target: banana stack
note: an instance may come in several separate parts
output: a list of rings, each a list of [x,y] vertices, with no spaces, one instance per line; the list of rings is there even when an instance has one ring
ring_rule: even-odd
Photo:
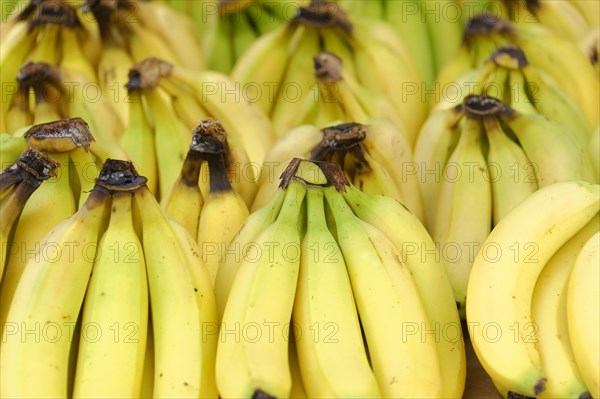
[[[0,174],[0,214],[1,218],[0,229],[1,244],[0,263],[0,284],[1,282],[8,251],[12,252],[12,248],[8,248],[11,236],[14,226],[18,221],[19,217],[32,194],[39,188],[41,184],[56,175],[59,164],[54,161],[42,153],[34,149],[27,149],[22,154],[12,165],[3,170]]]
[[[0,391],[1,397],[164,397],[217,397],[214,370],[218,327],[215,302],[208,272],[198,256],[199,248],[186,230],[166,215],[130,162],[107,160],[85,202],[74,215],[56,226],[42,241],[42,248],[52,248],[27,262],[9,309],[3,333],[0,360],[0,376],[3,382]],[[32,331],[45,335],[41,341]]]
[[[267,204],[250,215],[230,245],[217,273],[215,292],[221,325],[216,361],[216,380],[221,397],[289,397],[293,383],[289,355],[290,341],[294,342],[303,386],[308,397],[461,397],[464,388],[465,374],[465,356],[458,314],[445,268],[435,254],[435,244],[418,219],[391,197],[366,195],[348,182],[339,168],[333,163],[304,161],[295,157],[283,173],[279,188]]]
[[[179,177],[163,200],[161,205],[170,216],[185,227],[200,247],[203,261],[208,271],[213,285],[216,277],[219,259],[234,236],[248,217],[249,211],[242,194],[253,194],[243,190],[248,186],[252,188],[252,183],[239,174],[239,169],[235,166],[240,164],[235,154],[230,151],[226,133],[219,121],[213,120],[203,120],[196,128]]]
[[[538,114],[524,113],[510,107],[493,97],[470,95],[457,107],[434,111],[422,128],[415,147],[415,162],[418,168],[419,181],[424,203],[426,225],[446,258],[459,310],[464,315],[469,274],[474,258],[492,229],[515,207],[538,189],[560,181],[583,180],[595,183],[596,179],[592,164],[585,147],[577,138],[573,132],[562,125]]]
[[[219,72],[194,70],[174,65],[157,58],[148,58],[135,65],[130,71],[127,86],[129,93],[129,122],[120,140],[121,146],[143,175],[148,178],[148,187],[159,198],[164,197],[178,178],[192,138],[192,132],[200,120],[213,118],[219,120],[227,133],[228,144],[237,158],[238,173],[246,173],[243,183],[256,181],[260,168],[273,139],[271,123],[256,105],[246,100],[238,86],[225,75]],[[253,185],[246,185],[244,192],[245,200],[249,203],[253,196]]]
[[[292,20],[264,35],[254,42],[236,63],[231,73],[232,78],[241,85],[247,97],[258,104],[273,120],[278,135],[297,125],[290,119],[298,114],[302,117],[316,108],[318,88],[313,75],[313,58],[323,51],[332,52],[340,58],[348,74],[364,85],[385,95],[394,107],[409,135],[417,131],[425,117],[426,105],[421,96],[421,77],[413,59],[402,40],[388,24],[375,20],[350,19],[345,11],[334,3],[323,0],[312,0],[308,5],[300,7]],[[279,119],[288,120],[290,124],[277,123]]]
[[[497,225],[484,243],[474,262],[467,291],[467,317],[471,339],[476,353],[486,371],[502,390],[530,397],[547,398],[595,398],[600,396],[600,295],[600,186],[581,181],[558,182],[540,189],[522,202]]]
[[[454,59],[448,63],[440,72],[438,76],[439,85],[443,91],[447,87],[452,86],[464,71],[478,67],[487,61],[500,45],[507,44],[513,44],[518,46],[526,56],[529,64],[550,76],[579,106],[592,127],[598,126],[600,118],[598,111],[600,107],[600,79],[593,66],[584,54],[580,52],[576,45],[540,24],[530,23],[515,24],[508,20],[489,14],[478,14],[470,20],[465,28],[464,40]],[[540,92],[540,97],[545,94]]]

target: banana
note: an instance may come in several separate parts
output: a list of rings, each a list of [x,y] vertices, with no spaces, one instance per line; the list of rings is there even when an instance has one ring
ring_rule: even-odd
[[[367,24],[356,21],[353,28],[360,33],[352,35],[355,48],[355,64],[360,81],[363,85],[374,87],[385,93],[395,107],[400,118],[404,123],[405,131],[412,144],[421,125],[424,121],[426,116],[426,104],[422,89],[422,81],[415,64],[404,44],[389,25],[379,21],[371,21]],[[403,77],[398,79],[386,79],[386,76],[395,76]]]
[[[304,386],[302,379],[301,374],[297,353],[296,346],[294,342],[295,338],[290,335],[289,350],[289,360],[290,368],[292,379],[292,385],[290,395],[290,399],[304,399],[308,398]]]
[[[470,269],[475,255],[487,237],[492,227],[492,190],[489,180],[485,157],[481,149],[482,133],[481,121],[467,116],[461,121],[463,125],[461,131],[459,140],[443,169],[438,195],[438,200],[432,232],[432,238],[440,246],[443,256],[447,259],[448,274],[454,291],[456,303],[463,318],[465,314],[466,295]]]
[[[119,192],[112,195],[111,215],[107,229],[100,239],[83,308],[82,333],[78,350],[73,396],[80,398],[95,398],[99,396],[110,398],[139,397],[141,390],[148,321],[148,290],[146,278],[146,268],[141,243],[133,227],[132,212],[132,194],[128,192]],[[87,336],[88,326],[99,328],[101,332],[97,340]]]
[[[230,23],[231,15],[222,15],[217,12],[203,16],[206,27],[206,33],[201,36],[203,44],[204,55],[207,60],[210,69],[224,73],[229,72],[234,64],[233,33],[233,24]]]
[[[6,130],[8,132],[14,132],[23,127],[31,125],[33,121],[33,116],[30,108],[29,99],[30,95],[29,92],[29,88],[20,86],[17,90],[12,99],[12,101],[4,119]]]
[[[313,58],[320,53],[319,34],[314,28],[300,25],[296,30],[291,40],[298,43],[290,57],[289,64],[279,85],[279,89],[269,113],[277,137],[289,129],[302,124],[311,122],[316,115],[318,104],[318,88],[313,71]]]
[[[231,15],[230,22],[235,26],[235,30],[232,39],[233,59],[234,61],[240,57],[251,46],[258,36],[258,32],[256,32],[250,16],[247,10]],[[227,73],[231,71],[232,64],[229,69],[224,72]]]
[[[557,250],[598,213],[600,204],[600,186],[580,181],[570,181],[557,183],[538,189],[497,224],[475,258],[469,280],[467,295],[467,318],[469,322],[469,331],[475,352],[485,370],[493,380],[510,390],[523,395],[536,397],[545,391],[546,379],[535,343],[536,339],[535,328],[531,321],[531,300],[536,281],[543,267]]]
[[[158,178],[157,152],[155,148],[155,132],[154,128],[150,123],[144,105],[142,93],[138,89],[129,90],[128,99],[129,116],[127,125],[119,140],[120,145],[126,153],[128,158],[133,161],[140,174],[147,178],[147,186],[151,192],[158,194],[158,187],[159,183]]]
[[[2,221],[0,224],[1,249],[0,256],[0,281],[1,283],[5,265],[7,258],[7,254],[8,244],[13,245],[11,238],[11,232],[30,196],[39,188],[40,184],[55,175],[59,165],[48,157],[34,149],[27,149],[22,154],[12,165],[1,171],[0,176],[0,213]]]
[[[378,229],[388,237],[398,251],[402,260],[410,270],[429,320],[427,331],[435,331],[435,341],[440,362],[443,384],[443,397],[451,398],[462,397],[466,378],[466,358],[459,317],[445,263],[430,235],[418,218],[398,202],[390,197],[364,194],[354,186],[350,185],[341,193],[356,215],[362,220]]]
[[[345,260],[360,318],[366,339],[372,367],[383,397],[416,397],[441,397],[441,372],[434,342],[421,339],[421,335],[416,333],[427,325],[427,316],[409,271],[401,261],[397,251],[385,236],[376,228],[363,222],[355,216],[341,194],[333,186],[324,189],[326,199],[334,219],[338,242]],[[415,335],[407,334],[406,323],[413,323]]]
[[[385,2],[385,18],[396,31],[405,44],[409,52],[414,58],[416,65],[423,80],[429,88],[434,83],[436,67],[434,63],[432,47],[439,47],[431,44],[431,40],[429,30],[430,27],[434,29],[442,29],[439,24],[435,25],[428,24],[423,18],[425,15],[422,9],[430,5],[423,5],[418,1],[399,1]],[[457,41],[458,31],[455,27],[451,26],[454,36],[452,44],[457,50],[459,41]],[[446,36],[444,40],[448,40]]]
[[[528,24],[522,24],[519,28],[515,43],[521,47],[531,63],[551,75],[580,106],[590,126],[596,126],[600,117],[598,110],[600,106],[600,79],[586,57],[582,55],[578,48],[567,40],[555,35],[538,25]],[[571,76],[571,79],[566,80],[564,76]],[[551,42],[553,45],[544,45]]]
[[[276,88],[283,78],[289,62],[288,44],[294,29],[286,24],[283,25],[260,37],[254,43],[236,62],[231,71],[230,76],[235,82],[239,82],[244,89],[248,98],[258,106],[265,114],[269,113],[277,93]],[[268,64],[263,61],[269,59]]]
[[[546,390],[540,394],[539,398],[568,398],[572,397],[581,398],[589,394],[575,363],[569,340],[567,313],[567,287],[570,275],[577,258],[578,254],[589,238],[600,230],[600,220],[597,215],[584,227],[560,248],[556,252],[542,269],[535,286],[532,297],[531,320],[537,327],[537,349],[540,354],[541,363],[547,378]]]
[[[428,231],[432,231],[435,219],[435,214],[438,201],[438,194],[444,166],[454,150],[460,136],[456,128],[458,121],[463,115],[456,109],[433,111],[423,125],[416,140],[414,150],[414,157],[420,184],[420,191],[423,199],[424,219]]]
[[[274,223],[265,228],[254,241],[260,254],[258,259],[243,259],[235,276],[227,301],[222,320],[216,363],[216,375],[219,392],[222,397],[246,397],[266,395],[274,397],[289,397],[292,383],[288,359],[288,353],[289,323],[291,319],[300,261],[300,245],[299,216],[303,207],[306,190],[303,183],[292,181],[287,185],[285,198],[278,216]],[[233,329],[246,331],[248,326],[254,326],[259,330],[256,339],[244,333],[242,340],[238,334],[231,336]],[[269,334],[262,329],[269,327]],[[269,250],[276,243],[275,248]]]
[[[157,57],[173,64],[177,64],[179,62],[174,50],[158,33],[143,26],[139,23],[130,23],[127,25],[131,32],[129,39],[128,48],[131,55],[135,62],[139,62],[150,57]],[[131,19],[131,16],[122,17]]]
[[[307,190],[307,230],[301,244],[300,253],[300,269],[293,313],[293,320],[297,329],[305,334],[295,339],[302,380],[307,394],[311,397],[380,397],[379,389],[368,361],[363,343],[361,330],[344,259],[338,245],[329,230],[326,223],[323,193],[320,189],[309,188]],[[327,334],[330,329],[335,335]]]
[[[254,211],[248,216],[239,230],[232,239],[226,250],[221,256],[214,285],[214,289],[217,306],[218,320],[222,320],[226,304],[237,272],[240,267],[242,260],[249,258],[254,259],[258,255],[254,252],[261,249],[255,245],[255,240],[264,229],[275,221],[281,209],[286,193],[284,189],[278,189],[267,203],[262,207]]]
[[[24,61],[31,48],[35,43],[35,35],[29,33],[29,29],[26,23],[21,23],[15,25],[6,35],[2,35],[2,46],[0,46],[0,83],[4,86],[3,93],[3,97],[0,102],[0,131],[7,132],[6,117],[12,98],[17,91],[17,85],[15,78]]]
[[[20,398],[33,397],[62,398],[67,397],[67,382],[69,353],[75,325],[81,308],[90,275],[100,233],[106,223],[109,198],[105,192],[95,190],[89,197],[84,207],[71,217],[54,228],[44,239],[37,255],[28,262],[12,301],[3,332],[2,352],[0,356],[0,376],[3,382],[0,391],[2,397]]]
[[[44,249],[41,243],[43,238],[58,224],[76,213],[77,207],[69,179],[69,159],[68,154],[52,153],[51,158],[60,164],[56,172],[56,176],[50,179],[41,187],[32,194],[19,217],[19,221],[15,228],[10,251],[7,256],[4,274],[0,291],[0,325],[4,326],[8,316],[9,310],[14,299],[19,285],[28,264],[43,260],[39,257],[44,254]],[[51,208],[52,212],[48,212]]]
[[[199,177],[203,160],[196,150],[190,149],[184,161],[180,175],[167,195],[163,197],[161,204],[166,213],[183,226],[197,242],[200,214],[204,201],[202,194],[199,187]]]
[[[425,23],[429,38],[435,70],[439,72],[444,67],[454,58],[456,53],[459,49],[463,40],[463,33],[460,24],[456,23],[453,19],[445,17],[443,10],[450,12],[453,8],[458,6],[454,0],[448,2],[439,0],[431,1],[419,0],[421,11],[421,16],[425,18]]]
[[[152,328],[152,322],[150,316],[148,319],[148,326],[146,344],[146,349],[144,357],[144,367],[142,377],[142,384],[140,393],[139,398],[144,399],[152,399],[153,397],[154,375],[155,371],[154,366],[154,346]]]
[[[78,40],[76,28],[65,26],[60,31],[60,46],[62,47],[61,54],[62,56],[58,65],[62,68],[76,71],[82,75],[90,82],[97,82],[98,80],[95,68],[94,67],[84,53],[83,49]]]
[[[207,155],[207,161],[210,172],[210,190],[205,199],[199,218],[197,236],[197,240],[202,250],[204,262],[209,272],[213,287],[217,275],[220,256],[249,215],[248,209],[243,199],[232,187],[227,177],[223,155]]]
[[[495,225],[517,205],[539,188],[534,177],[523,174],[523,170],[531,169],[534,167],[525,154],[522,148],[504,133],[496,117],[482,119],[488,141],[489,147],[486,159],[487,163],[488,175],[492,190],[493,218],[493,225]]]
[[[124,85],[127,80],[128,72],[134,65],[134,61],[124,47],[118,45],[110,40],[106,40],[103,44],[101,56],[97,69],[98,79],[99,85],[104,96],[111,99],[113,104],[113,109],[118,116],[123,126],[128,126],[130,106],[126,103],[133,101],[125,90]],[[142,175],[146,176],[143,172]]]
[[[533,14],[538,21],[553,31],[558,33],[572,41],[577,40],[584,32],[588,24],[584,16],[570,1],[566,2],[562,1],[543,0],[538,2],[538,6],[533,9]]]
[[[215,315],[214,305],[210,291],[206,291],[208,276],[198,257],[193,254],[192,250],[198,252],[198,248],[189,247],[191,240],[183,227],[170,221],[147,188],[143,187],[134,192],[134,208],[140,215],[142,230],[142,241],[147,271],[152,317],[152,326],[154,339],[155,369],[153,397],[158,398],[187,397],[217,397],[214,379],[210,370],[214,361],[213,350],[214,340],[205,339],[206,327],[217,322],[208,316]]]
[[[138,1],[136,4],[137,17],[142,25],[147,29],[153,31],[165,44],[173,53],[176,58],[177,64],[186,67],[196,69],[202,69],[206,65],[202,55],[201,46],[197,36],[193,30],[192,21],[184,16],[170,10],[168,6],[161,2],[148,2]],[[154,45],[156,41],[147,43],[148,46]]]
[[[154,127],[154,142],[158,174],[157,178],[158,182],[158,191],[160,196],[165,195],[177,179],[187,152],[188,144],[191,138],[191,131],[184,125],[182,121],[174,117],[174,112],[170,98],[161,88],[156,88],[151,90],[145,90],[143,96],[147,103],[149,114],[152,115]]]
[[[600,232],[596,232],[585,244],[577,256],[568,283],[566,303],[569,338],[577,366],[592,397],[600,397],[600,366],[599,362],[600,352],[598,341],[600,334],[600,311],[598,304],[600,290],[598,284],[600,277],[597,266],[600,261]]]
[[[25,60],[37,63],[43,63],[51,65],[57,65],[61,56],[61,52],[57,45],[61,41],[59,40],[61,27],[62,26],[51,22],[45,22],[39,28],[36,45],[32,49]]]

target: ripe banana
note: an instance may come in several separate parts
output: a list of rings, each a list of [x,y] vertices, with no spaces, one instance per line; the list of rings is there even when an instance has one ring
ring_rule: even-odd
[[[421,334],[427,323],[427,316],[409,271],[401,261],[397,251],[385,236],[379,230],[357,218],[335,187],[324,188],[325,197],[335,223],[336,237],[345,260],[360,318],[366,339],[371,362],[382,396],[387,397],[440,397],[442,391],[441,372],[434,342],[422,339]],[[413,329],[409,334],[407,328],[409,323]]]
[[[148,322],[148,290],[146,276],[146,267],[141,243],[133,226],[132,203],[132,194],[128,192],[119,192],[112,195],[110,220],[107,228],[99,240],[97,252],[83,307],[82,332],[77,352],[76,372],[74,381],[73,396],[83,398],[95,398],[99,396],[110,398],[139,397],[141,391]],[[99,334],[93,338],[90,327],[99,330]]]
[[[300,247],[300,269],[293,313],[293,320],[300,336],[295,336],[295,341],[303,384],[309,397],[380,397],[379,389],[368,361],[363,342],[361,330],[344,259],[337,243],[327,226],[325,215],[324,198],[321,190],[308,187],[307,192],[307,230]]]
[[[108,195],[96,189],[77,213],[54,228],[43,240],[39,251],[27,264],[11,303],[3,330],[0,375],[3,381],[0,391],[2,397],[22,398],[31,397],[67,398],[67,382],[69,355],[75,324],[81,309],[91,272],[100,233],[108,216]]]
[[[277,219],[257,236],[254,242],[260,252],[258,258],[250,259],[246,257],[242,260],[230,290],[222,320],[216,363],[216,376],[220,395],[224,397],[249,397],[255,395],[269,395],[275,397],[286,397],[290,395],[292,383],[288,359],[288,345],[289,331],[300,260],[300,245],[299,216],[303,207],[306,190],[302,182],[291,181],[286,189],[286,195]]]
[[[531,301],[536,281],[543,267],[557,250],[598,213],[600,204],[600,186],[578,181],[567,181],[553,184],[538,190],[517,206],[496,226],[482,246],[473,263],[467,291],[467,318],[470,324],[469,331],[475,352],[487,373],[502,386],[521,395],[537,396],[545,390],[546,378],[535,343],[535,326],[531,321]]]
[[[577,256],[569,279],[567,291],[567,313],[569,338],[577,366],[592,397],[598,397],[600,393],[600,366],[599,362],[600,354],[599,342],[600,332],[599,286],[600,276],[598,265],[600,261],[600,233],[596,232],[585,244]]]

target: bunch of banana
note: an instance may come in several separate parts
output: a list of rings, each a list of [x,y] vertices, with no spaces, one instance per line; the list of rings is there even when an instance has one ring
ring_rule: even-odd
[[[470,20],[466,27],[463,43],[455,58],[442,70],[438,76],[439,83],[442,90],[454,83],[464,71],[478,67],[485,63],[501,44],[516,44],[526,56],[529,63],[538,70],[553,78],[560,88],[578,104],[588,121],[590,126],[596,126],[600,119],[600,79],[586,56],[581,53],[575,44],[551,31],[543,25],[536,23],[515,24],[508,20],[487,14],[481,14]]]
[[[162,199],[162,206],[170,216],[185,227],[200,247],[204,264],[208,270],[213,285],[217,272],[219,259],[235,234],[240,228],[250,213],[242,194],[250,194],[249,201],[253,196],[254,192],[242,191],[247,188],[252,189],[253,184],[238,175],[239,168],[235,168],[236,159],[229,149],[226,132],[217,120],[204,120],[194,130],[194,134],[179,177],[168,194]]]
[[[410,136],[397,112],[387,97],[381,93],[360,83],[352,76],[348,74],[342,60],[336,54],[326,51],[320,53],[313,58],[314,83],[316,87],[315,95],[303,103],[301,108],[296,107],[295,111],[283,112],[290,105],[287,101],[280,99],[274,106],[276,112],[273,116],[272,121],[276,132],[284,132],[292,128],[306,124],[313,124],[320,128],[326,127],[339,120],[350,121],[364,123],[370,118],[376,117],[388,119],[396,125],[401,132],[397,133],[406,136],[406,141],[410,143],[414,142],[416,132]]]
[[[74,88],[83,79],[95,83],[97,79],[95,67],[100,57],[101,41],[97,22],[83,15],[81,9],[66,1],[39,1],[31,0],[15,14],[11,23],[3,24],[2,41],[0,56],[0,82],[4,91],[0,109],[0,131],[8,132],[6,122],[8,110],[19,91],[15,79],[21,67],[28,61],[40,63],[75,71],[80,77],[71,81]]]
[[[216,366],[217,384],[221,397],[289,397],[292,390],[295,358],[289,355],[290,350],[296,350],[302,385],[308,397],[462,397],[465,379],[465,356],[459,318],[446,272],[431,238],[419,220],[398,202],[389,197],[364,194],[346,180],[341,170],[332,163],[303,161],[295,157],[282,175],[280,186],[267,205],[251,214],[228,248],[227,257],[218,270],[215,291],[221,323]]]
[[[215,301],[207,271],[197,255],[199,249],[184,228],[167,217],[145,185],[145,178],[138,175],[130,162],[107,160],[88,198],[76,214],[58,225],[44,238],[42,247],[53,247],[50,251],[39,251],[39,258],[28,262],[10,307],[4,328],[0,372],[3,382],[0,393],[4,397],[105,397],[136,398],[149,389],[153,397],[217,397],[214,373],[217,330]],[[147,343],[150,322],[152,326],[152,346]],[[30,333],[36,329],[45,337],[40,340]],[[150,347],[154,359],[145,359]],[[152,364],[153,374],[147,372]]]
[[[319,89],[313,75],[313,58],[323,51],[333,52],[342,60],[346,72],[362,85],[384,94],[392,104],[408,132],[416,132],[425,118],[426,106],[422,96],[421,85],[422,81],[412,56],[396,32],[386,23],[376,20],[349,19],[344,10],[334,3],[323,0],[313,0],[307,5],[299,8],[296,16],[289,22],[278,27],[256,40],[236,63],[231,73],[232,78],[240,83],[247,97],[258,104],[273,120],[288,119],[299,110],[303,114],[317,103]],[[287,125],[276,129],[278,135],[295,126]]]
[[[295,15],[297,7],[306,0],[284,0],[280,1],[258,0],[201,0],[189,5],[194,19],[197,32],[201,40],[205,58],[209,69],[225,73],[229,73],[237,60],[257,38],[290,20]],[[168,1],[170,5],[178,1]]]
[[[453,108],[434,111],[424,125],[417,140],[414,157],[424,205],[426,225],[446,258],[459,310],[464,318],[467,284],[474,257],[494,226],[517,205],[538,189],[559,181],[576,180],[596,181],[591,161],[586,148],[572,131],[560,124],[538,114],[524,113],[509,107],[494,97],[472,95],[466,97],[462,104]]]
[[[111,103],[99,90],[98,86],[74,69],[53,66],[45,63],[37,63],[27,62],[21,67],[17,76],[17,90],[8,109],[6,116],[6,122],[7,132],[19,136],[33,124],[41,124],[69,118],[82,118],[89,124],[89,128],[97,139],[91,150],[102,160],[111,157],[124,157],[124,153],[117,143],[117,139],[123,132],[123,124],[114,111]]]
[[[223,74],[211,71],[196,71],[177,66],[156,58],[147,58],[130,70],[128,84],[130,121],[119,141],[129,157],[137,166],[141,174],[147,177],[150,190],[159,198],[164,197],[179,176],[192,136],[192,130],[197,126],[199,121],[211,118],[219,120],[227,134],[227,140],[234,161],[231,166],[237,168],[238,184],[245,187],[239,191],[248,203],[252,200],[254,188],[251,183],[257,180],[258,173],[273,138],[271,123],[257,106],[247,101],[238,86]]]
[[[30,148],[24,151],[20,157],[10,166],[0,172],[0,239],[1,243],[0,264],[0,282],[1,284],[7,253],[11,251],[7,246],[12,245],[11,238],[11,234],[14,226],[17,222],[22,211],[30,197],[41,184],[56,175],[59,165],[54,161],[39,151]]]
[[[285,169],[293,158],[303,158],[318,161],[331,161],[337,164],[354,184],[366,193],[387,195],[401,202],[420,220],[424,220],[423,207],[415,165],[410,145],[390,121],[382,118],[370,118],[363,123],[344,123],[330,126],[320,129],[313,125],[302,125],[290,130],[276,142],[267,156],[263,166],[256,195],[251,209],[255,210],[265,205],[277,190],[277,178]]]
[[[469,95],[484,95],[500,99],[507,106],[524,113],[537,113],[562,124],[565,128],[570,129],[584,147],[588,145],[592,128],[579,106],[576,102],[563,91],[553,78],[529,63],[525,53],[516,45],[500,45],[487,61],[477,68],[463,73],[452,86],[445,88],[443,92],[438,93],[439,102],[435,105],[435,109],[454,107],[462,102]]]
[[[582,398],[599,397],[600,393],[600,311],[599,307],[600,197],[600,186],[581,181],[558,182],[540,189],[516,207],[495,227],[476,256],[468,285],[467,306],[467,319],[475,352],[488,374],[504,390],[529,397],[548,398]]]
[[[428,30],[427,15],[420,0],[409,0],[391,1],[377,0],[369,1],[337,0],[336,3],[354,18],[371,18],[385,21],[393,28],[404,41],[415,62],[424,81],[428,86],[434,82],[436,68],[431,40]],[[456,36],[458,40],[455,47],[458,48],[462,34],[460,26],[452,25],[457,32]],[[451,36],[446,36],[446,47],[450,47]]]
[[[7,314],[27,262],[33,259],[39,259],[43,249],[40,243],[45,235],[59,223],[73,215],[85,202],[94,185],[94,181],[100,169],[99,160],[91,154],[90,147],[93,138],[85,122],[79,118],[32,126],[20,139],[25,148],[30,147],[43,153],[59,164],[55,175],[33,193],[24,207],[15,226],[9,249],[6,255],[6,267],[0,288],[0,324],[6,321]]]

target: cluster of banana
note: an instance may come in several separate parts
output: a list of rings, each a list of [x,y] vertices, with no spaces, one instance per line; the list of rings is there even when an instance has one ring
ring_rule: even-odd
[[[221,326],[216,361],[216,378],[219,391],[223,397],[288,397],[302,386],[308,397],[460,397],[464,388],[466,365],[460,323],[445,269],[435,251],[435,245],[419,220],[398,202],[389,197],[368,195],[349,183],[336,165],[328,162],[305,161],[294,158],[284,172],[279,187],[268,204],[251,214],[230,245],[217,274],[214,287]],[[301,379],[294,381],[289,362],[290,341],[294,343]]]
[[[81,1],[76,2],[56,1],[21,1],[2,25],[2,52],[0,58],[0,80],[7,96],[3,101],[0,130],[6,133],[8,127],[4,121],[7,110],[13,102],[22,103],[17,94],[15,79],[21,67],[27,62],[47,64],[60,70],[56,74],[70,87],[61,95],[80,107],[94,107],[93,103],[101,101],[110,109],[97,113],[102,115],[101,121],[113,120],[120,125],[127,124],[126,99],[122,88],[128,71],[135,63],[153,55],[185,67],[202,68],[204,64],[200,44],[193,30],[191,21],[158,1],[121,0],[115,1]],[[35,102],[43,101],[51,104],[51,108],[57,108],[57,94],[48,94],[40,91]],[[93,112],[80,116],[78,108],[69,116],[92,117],[89,123],[96,119]],[[92,126],[94,134],[99,135],[106,125]],[[43,95],[46,101],[39,99]]]
[[[0,277],[0,397],[462,397],[467,369],[461,322],[465,322],[481,363],[504,398],[599,397],[598,255],[600,155],[599,2],[572,0],[367,0],[163,0],[20,0],[0,28],[0,167],[1,262]]]
[[[214,374],[217,322],[215,299],[208,272],[198,255],[198,246],[183,227],[167,216],[145,184],[146,179],[138,174],[129,161],[107,160],[86,200],[75,214],[54,227],[41,242],[42,249],[26,264],[3,325],[2,354],[0,358],[1,397],[31,397],[217,397]]]
[[[540,188],[562,181],[581,180],[596,183],[597,179],[586,147],[590,140],[588,133],[567,128],[563,125],[542,115],[531,112],[521,112],[492,97],[469,94],[458,107],[433,111],[421,130],[415,148],[415,163],[421,168],[418,181],[423,198],[425,224],[436,242],[443,248],[457,247],[447,262],[449,273],[462,316],[464,317],[469,277],[474,257],[494,227],[521,202]]]
[[[149,189],[159,198],[165,197],[179,176],[192,136],[192,132],[200,120],[218,119],[227,133],[228,146],[231,150],[232,162],[231,167],[243,168],[247,175],[244,179],[237,178],[234,183],[237,191],[243,195],[245,201],[249,204],[254,196],[255,188],[254,182],[258,179],[258,172],[273,139],[272,127],[268,119],[256,105],[245,100],[234,82],[222,73],[205,70],[199,71],[174,65],[160,59],[152,57],[143,60],[129,71],[127,85],[129,96],[129,121],[119,141],[128,158],[135,163],[141,174],[147,177]]]
[[[467,291],[467,319],[470,324],[470,335],[475,350],[482,364],[500,391],[517,393],[528,397],[551,398],[600,398],[600,293],[598,289],[600,278],[600,186],[578,181],[568,181],[544,187],[532,194],[503,219],[492,231],[475,259]]]

